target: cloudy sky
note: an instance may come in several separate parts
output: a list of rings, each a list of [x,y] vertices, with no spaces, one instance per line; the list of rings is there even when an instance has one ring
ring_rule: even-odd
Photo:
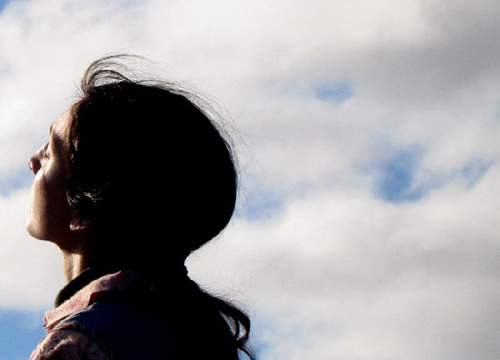
[[[117,0],[0,0],[0,273],[0,360],[26,359],[44,333],[41,327],[43,312],[52,306],[54,295],[64,283],[59,252],[54,245],[33,240],[24,231],[31,177],[27,167],[28,156],[48,138],[49,126],[71,103],[82,72],[93,59],[119,51],[141,55],[153,61],[156,74],[186,84],[206,95],[220,110],[237,146],[242,177],[241,197],[236,217],[222,237],[189,258],[190,275],[214,292],[225,294],[248,310],[253,320],[253,343],[261,359],[418,360],[492,360],[500,354],[500,68],[500,2],[493,0]]]

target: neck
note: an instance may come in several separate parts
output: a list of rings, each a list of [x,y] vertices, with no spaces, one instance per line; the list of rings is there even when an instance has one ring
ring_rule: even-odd
[[[82,273],[85,269],[89,267],[90,263],[87,259],[87,257],[82,254],[69,252],[62,250],[63,258],[63,270],[66,277],[67,282],[69,282],[75,278]]]

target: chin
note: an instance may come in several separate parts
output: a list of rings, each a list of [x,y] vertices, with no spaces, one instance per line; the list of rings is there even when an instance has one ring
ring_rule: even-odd
[[[34,238],[38,240],[48,240],[47,236],[44,236],[44,231],[38,226],[37,226],[36,222],[31,216],[27,219],[26,224],[26,229],[29,235]]]
[[[39,235],[39,231],[38,230],[37,232],[29,218],[26,222],[26,229],[29,235],[34,238],[40,240],[42,240]]]

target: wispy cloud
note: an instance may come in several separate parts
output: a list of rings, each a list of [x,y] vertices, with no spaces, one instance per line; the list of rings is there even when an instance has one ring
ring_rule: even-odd
[[[457,360],[494,358],[500,351],[495,335],[499,329],[498,227],[500,138],[499,113],[500,7],[494,2],[390,0],[318,1],[167,1],[42,0],[10,2],[0,13],[0,214],[0,268],[0,307],[34,311],[51,306],[54,294],[63,282],[58,251],[51,244],[34,241],[23,231],[29,196],[26,160],[47,138],[49,126],[70,103],[81,72],[94,58],[114,52],[133,52],[151,58],[166,78],[186,81],[220,105],[236,141],[242,175],[242,197],[237,217],[221,237],[189,258],[190,273],[207,287],[232,294],[254,313],[256,340],[263,358]]]

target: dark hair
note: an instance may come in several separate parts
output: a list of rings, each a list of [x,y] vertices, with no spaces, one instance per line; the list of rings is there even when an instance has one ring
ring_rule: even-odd
[[[99,258],[114,266],[134,266],[151,269],[162,268],[168,263],[177,264],[184,261],[189,254],[219,234],[229,222],[235,207],[238,180],[232,148],[228,139],[190,94],[167,82],[136,80],[123,74],[123,56],[113,56],[97,60],[87,69],[81,83],[81,98],[70,108],[70,123],[67,142],[69,147],[68,200],[81,218],[89,222],[99,248]],[[236,347],[252,356],[245,346],[250,326],[249,318],[237,308],[200,290],[200,298],[216,307],[223,315],[232,331]],[[167,243],[168,254],[160,250]]]
[[[118,224],[126,226],[125,234],[141,235],[149,230],[157,236],[159,230],[175,235],[182,234],[183,238],[177,238],[168,244],[173,256],[185,258],[188,254],[216,236],[228,223],[234,210],[237,190],[237,173],[235,169],[232,150],[227,140],[222,137],[221,131],[198,106],[188,99],[186,94],[167,83],[133,81],[113,69],[115,58],[104,58],[93,63],[86,71],[81,86],[83,96],[72,106],[69,136],[70,158],[68,182],[68,197],[70,202],[79,212],[81,217],[90,221],[100,234],[115,234],[119,231]]]

